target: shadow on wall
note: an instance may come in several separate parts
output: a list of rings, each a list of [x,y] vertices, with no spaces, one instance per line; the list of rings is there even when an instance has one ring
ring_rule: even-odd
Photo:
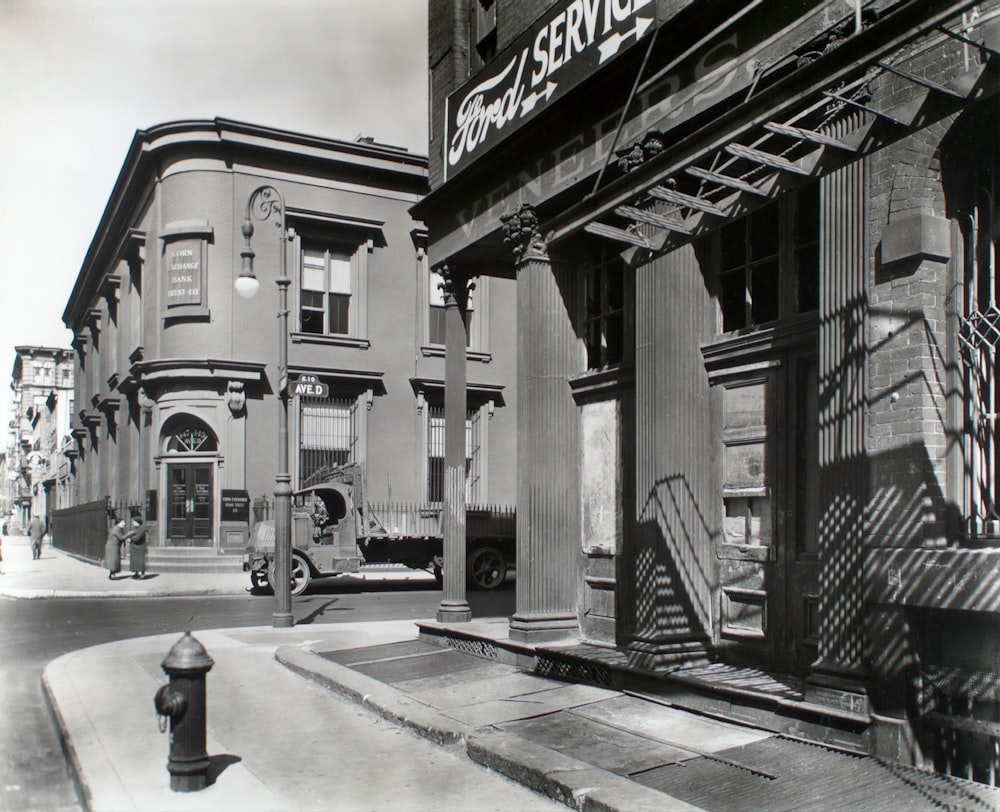
[[[685,477],[679,474],[660,479],[641,507],[633,552],[634,570],[631,577],[631,605],[625,610],[633,623],[637,640],[660,644],[707,639],[711,630],[712,554],[720,529],[712,529],[698,500]]]

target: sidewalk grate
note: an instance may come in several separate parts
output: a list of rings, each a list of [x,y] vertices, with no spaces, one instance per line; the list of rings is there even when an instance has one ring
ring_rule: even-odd
[[[640,784],[668,793],[689,803],[722,812],[742,812],[747,809],[848,810],[893,812],[897,810],[957,809],[995,809],[999,794],[984,802],[987,788],[961,786],[971,782],[941,781],[941,777],[886,764],[872,757],[848,754],[817,745],[776,737],[674,765],[669,765],[632,776]]]
[[[532,742],[625,777],[636,771],[643,771],[695,758],[697,754],[677,747],[653,741],[575,714],[569,711],[559,711],[544,716],[505,723],[497,726]]]
[[[323,658],[342,665],[352,666],[358,663],[381,661],[414,655],[428,654],[442,651],[441,647],[418,640],[410,640],[373,646],[330,651],[317,653]]]

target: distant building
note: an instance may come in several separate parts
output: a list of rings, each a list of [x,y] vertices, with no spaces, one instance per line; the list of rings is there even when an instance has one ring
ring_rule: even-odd
[[[1000,599],[1000,384],[996,355],[1000,339],[1000,151],[1000,2],[810,0],[782,3],[643,0],[470,0],[430,4],[430,194],[413,210],[428,226],[430,261],[473,278],[516,276],[518,323],[518,591],[510,638],[539,646],[558,672],[611,680],[616,669],[649,677],[674,701],[791,733],[817,737],[994,784],[1000,775],[1000,662],[996,657]],[[580,641],[571,652],[549,642]]]
[[[66,460],[62,453],[70,449],[70,419],[74,406],[74,355],[73,350],[38,346],[17,346],[11,381],[13,411],[11,420],[6,483],[9,506],[14,508],[17,524],[24,526],[33,514],[48,521],[52,510],[71,503],[70,480],[64,467]]]
[[[426,158],[367,138],[350,143],[218,119],[169,123],[137,132],[62,316],[74,335],[78,410],[73,420],[77,503],[128,503],[145,507],[154,545],[203,547],[215,551],[240,552],[248,539],[249,503],[272,496],[277,464],[278,392],[287,382],[278,369],[279,250],[284,250],[288,277],[288,361],[290,468],[293,489],[308,484],[323,468],[355,462],[365,466],[369,498],[414,503],[440,501],[440,431],[444,370],[438,280],[426,264],[426,231],[408,210],[426,191]],[[477,288],[469,347],[468,492],[472,501],[512,503],[514,495],[514,358],[513,285],[503,279]],[[243,227],[253,193],[271,186],[264,207],[251,211],[253,267],[261,286],[253,298],[243,300],[234,289],[246,248]],[[282,200],[288,233],[277,228]]]

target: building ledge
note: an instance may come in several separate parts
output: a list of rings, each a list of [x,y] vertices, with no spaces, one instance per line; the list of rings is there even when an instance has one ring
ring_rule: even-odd
[[[995,548],[975,549],[956,548],[940,549],[923,549],[877,548],[869,550],[866,557],[866,598],[867,602],[901,606],[981,612],[1000,612],[1000,592],[995,587],[1000,581],[1000,546]]]

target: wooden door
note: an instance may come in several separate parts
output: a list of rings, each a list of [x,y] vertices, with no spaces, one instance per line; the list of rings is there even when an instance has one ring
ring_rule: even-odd
[[[212,538],[213,510],[212,463],[187,463],[170,465],[168,469],[169,482],[168,533],[170,544],[200,546],[209,544]]]
[[[719,652],[725,659],[778,672],[805,673],[815,653],[816,593],[816,522],[818,479],[817,370],[815,353],[784,352],[766,363],[727,378],[721,384],[722,489],[721,494],[722,532],[718,549],[720,587],[719,594]]]
[[[818,562],[819,472],[818,375],[817,356],[813,353],[801,353],[788,356],[786,377],[788,394],[787,463],[788,475],[785,482],[782,557],[784,588],[783,614],[789,621],[783,626],[778,665],[786,673],[805,674],[817,655],[818,627]]]

